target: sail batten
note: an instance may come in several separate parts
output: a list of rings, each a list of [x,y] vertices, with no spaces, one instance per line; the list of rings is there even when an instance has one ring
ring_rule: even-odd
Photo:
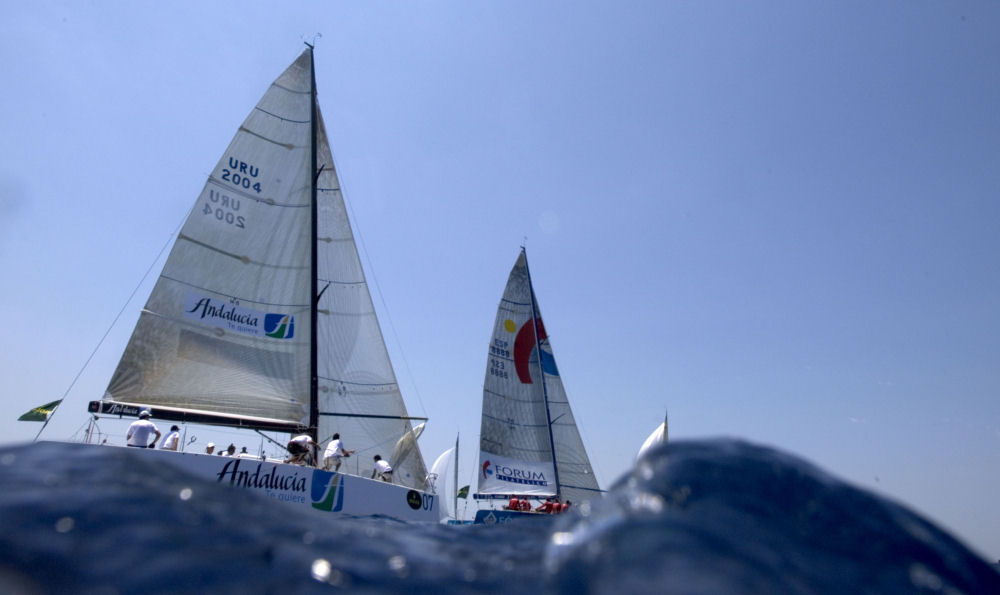
[[[280,115],[263,109],[259,107],[255,107],[254,109],[259,112],[278,119],[283,122],[299,124],[310,124],[312,119],[302,120],[298,120],[284,117]]]
[[[210,184],[220,189],[224,189],[226,192],[239,198],[249,200],[259,204],[273,207],[299,209],[307,209],[309,206],[308,202],[282,203],[277,202],[273,197],[265,196],[256,196],[248,192],[233,188],[231,185],[227,185],[225,181],[209,177],[206,184]]]
[[[285,85],[276,82],[271,84],[271,88],[276,88],[293,94],[310,95],[312,94],[312,88],[311,84],[307,89],[295,89]],[[306,124],[311,120],[305,120]]]
[[[254,136],[266,142],[272,143],[287,150],[293,150],[297,147],[292,144],[283,142],[275,139],[269,138],[263,134],[258,133],[245,127],[241,127],[240,131]],[[291,120],[283,119],[286,122],[291,122]]]

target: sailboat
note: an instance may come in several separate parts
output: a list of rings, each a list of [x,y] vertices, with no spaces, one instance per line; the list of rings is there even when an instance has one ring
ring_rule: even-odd
[[[505,500],[531,503],[552,500],[564,504],[569,502],[576,504],[598,496],[601,492],[574,418],[555,360],[532,284],[526,253],[523,247],[511,271],[499,306],[489,347],[483,392],[477,500]],[[503,523],[532,512],[500,508],[477,510],[475,522],[487,524]]]
[[[643,457],[645,453],[660,444],[668,441],[668,416],[665,412],[664,421],[654,429],[641,446],[636,456],[637,461]]]
[[[376,454],[391,456],[392,482],[272,461],[139,449],[150,465],[169,463],[238,489],[325,511],[359,515],[379,514],[405,520],[437,522],[439,514],[435,495],[423,488],[428,473],[415,440],[426,418],[409,417],[392,368],[354,240],[317,97],[312,46],[308,46],[272,84],[240,127],[212,172],[179,233],[102,399],[88,403],[93,416],[131,417],[148,410],[155,419],[309,436],[321,446],[338,432],[345,445],[370,464]]]
[[[438,495],[441,504],[439,505],[441,522],[447,524],[458,524],[458,471],[459,449],[459,437],[456,436],[455,446],[448,449],[439,455],[431,467],[427,480],[427,489]],[[450,518],[444,501],[446,495],[447,479],[446,474],[450,465],[452,469],[453,476],[452,483],[453,508]]]

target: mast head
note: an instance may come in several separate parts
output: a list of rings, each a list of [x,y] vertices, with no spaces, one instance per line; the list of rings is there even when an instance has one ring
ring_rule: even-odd
[[[303,40],[303,43],[312,50],[313,49],[317,39],[322,37],[322,33],[316,32],[313,37],[311,41],[313,42],[311,43]]]

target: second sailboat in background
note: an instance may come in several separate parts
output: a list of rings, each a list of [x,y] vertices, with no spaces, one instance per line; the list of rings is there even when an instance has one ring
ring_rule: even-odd
[[[533,288],[525,252],[523,248],[510,274],[499,306],[489,347],[483,393],[477,500],[508,500],[503,508],[478,510],[475,522],[489,524],[506,522],[516,517],[530,515],[532,509],[560,509],[598,496],[601,492],[576,424],[556,363]]]

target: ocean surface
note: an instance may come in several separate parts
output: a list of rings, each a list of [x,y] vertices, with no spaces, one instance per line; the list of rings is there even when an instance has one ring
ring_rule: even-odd
[[[264,499],[233,499],[231,489],[167,467],[148,468],[140,453],[121,448],[81,449],[72,444],[42,443],[0,447],[0,593],[317,593],[338,592],[481,593],[1000,593],[1000,573],[944,531],[904,507],[841,482],[808,463],[784,452],[740,441],[670,442],[649,454],[599,500],[558,516],[495,527],[402,524],[388,519],[334,517]]]

